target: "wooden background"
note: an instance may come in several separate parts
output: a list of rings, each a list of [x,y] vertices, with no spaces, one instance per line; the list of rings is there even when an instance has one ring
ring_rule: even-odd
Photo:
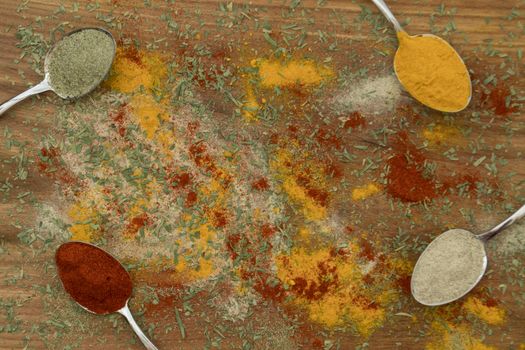
[[[27,182],[15,183],[9,198],[0,204],[0,245],[7,253],[0,257],[0,276],[6,278],[13,274],[13,266],[21,267],[26,278],[35,281],[39,280],[37,268],[47,262],[32,258],[29,252],[19,244],[17,225],[29,225],[35,220],[33,207],[27,203],[21,203],[15,196],[25,191],[32,191],[39,202],[53,198],[54,189],[50,180],[30,171]],[[18,25],[27,25],[37,16],[47,17],[57,9],[61,3],[53,0],[31,0],[26,3],[10,0],[0,0],[0,101],[4,101],[27,88],[29,83],[36,83],[41,78],[25,63],[14,63],[21,53],[15,46],[16,42],[15,33]],[[449,0],[444,2],[447,8],[457,8],[455,19],[456,25],[468,38],[468,42],[462,42],[461,46],[466,52],[492,38],[494,48],[510,55],[516,55],[518,47],[525,48],[525,38],[518,39],[512,47],[506,43],[507,32],[500,27],[516,6],[523,5],[523,1],[463,0]],[[35,152],[38,142],[34,135],[33,128],[37,127],[43,132],[50,128],[51,119],[46,118],[52,111],[51,104],[41,108],[30,108],[33,103],[29,100],[0,117],[0,132],[8,127],[18,140],[27,140]],[[389,1],[393,12],[399,14],[400,20],[410,16],[409,32],[416,33],[428,32],[429,18],[442,1],[430,0],[417,1],[409,0]],[[113,8],[116,13],[124,13],[136,6],[141,7],[139,26],[125,29],[137,31],[144,41],[160,36],[159,31],[144,31],[157,21],[163,8],[148,8],[143,6],[143,2],[115,1],[113,5],[101,0],[102,7],[98,12],[107,12]],[[17,316],[25,322],[31,323],[42,318],[42,304],[34,292],[26,283],[12,285],[0,284],[0,298],[31,299]],[[72,28],[102,24],[84,9],[88,1],[79,0],[79,13],[86,16],[79,20],[68,14],[47,20],[43,32],[63,21],[70,21]],[[170,5],[190,12],[199,7],[202,11],[202,17],[210,28],[215,24],[214,13],[219,5],[214,1],[183,1]],[[320,11],[319,18],[326,16],[333,8],[341,15],[352,19],[361,12],[360,4],[368,1],[330,1]],[[382,339],[376,342],[372,349],[392,349],[412,336],[405,332],[396,333],[395,329],[389,334],[385,333]],[[0,332],[0,349],[17,349],[22,348],[24,334]],[[15,154],[16,150],[8,150],[0,146],[0,160],[4,161],[0,168],[0,182],[12,175],[17,165],[5,163]],[[269,10],[265,15],[276,23],[282,20],[280,16],[281,1],[268,2],[256,0],[249,3],[254,6],[258,4],[267,6]],[[131,336],[127,330],[116,339],[113,335],[113,330],[108,329],[108,342],[102,345],[92,344],[93,348],[113,349],[117,344],[127,343]],[[187,324],[188,339],[182,345],[184,349],[202,348],[205,340],[192,337],[191,324]],[[518,174],[518,178],[523,180],[525,175],[525,158],[517,153],[511,166]],[[525,328],[525,315],[514,315],[515,319],[513,331],[517,337]],[[372,44],[374,39],[357,32],[345,32],[341,36],[355,38]],[[496,129],[487,136],[492,144],[504,137],[498,134],[502,129]],[[172,349],[179,339],[167,339],[158,343]],[[501,349],[507,349],[508,339],[513,337],[512,333],[506,338],[501,338]],[[497,65],[501,62],[498,56],[491,61],[484,56],[485,63]],[[39,347],[38,338],[33,336],[30,348]],[[314,8],[316,3],[307,0],[302,6]],[[407,321],[401,320],[399,330],[406,329]],[[523,142],[513,146],[522,151],[525,147]],[[73,2],[65,1],[64,5],[69,8]],[[525,80],[521,78],[521,88],[525,87]],[[487,24],[486,16],[493,19]],[[451,162],[450,167],[456,167],[455,163]],[[521,12],[525,11],[525,6],[521,6]],[[521,115],[521,121],[525,121],[525,117]],[[132,346],[138,350],[142,347]],[[322,28],[322,21],[318,23]],[[46,99],[48,95],[40,97]]]

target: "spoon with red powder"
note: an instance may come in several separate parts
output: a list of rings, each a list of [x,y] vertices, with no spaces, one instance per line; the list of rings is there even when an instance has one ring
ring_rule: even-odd
[[[117,312],[125,317],[136,334],[148,350],[158,350],[156,346],[147,338],[133,318],[127,304],[132,293],[132,281],[127,271],[113,256],[96,246],[86,243],[73,241],[61,245],[56,252],[55,259],[59,276],[65,289],[76,302],[87,311],[100,315],[104,315]]]

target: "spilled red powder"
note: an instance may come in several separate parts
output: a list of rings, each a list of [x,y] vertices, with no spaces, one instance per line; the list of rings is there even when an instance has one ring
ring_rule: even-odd
[[[488,297],[485,301],[484,304],[488,307],[495,307],[499,305],[496,299]]]
[[[366,121],[365,120],[359,112],[356,111],[351,113],[348,117],[348,119],[344,122],[343,126],[345,129],[356,128],[360,126],[364,126],[366,125]]]
[[[185,201],[185,206],[189,208],[196,204],[198,197],[196,192],[192,191],[189,191],[187,195]]]
[[[270,274],[261,271],[258,271],[242,276],[246,279],[253,279],[255,282],[253,287],[264,299],[271,300],[279,302],[283,300],[286,295],[286,291],[279,280],[277,280]]]
[[[277,231],[277,230],[273,225],[267,224],[265,224],[261,226],[261,233],[263,236],[264,237],[268,238],[274,235]]]
[[[312,341],[312,345],[314,349],[320,349],[320,350],[324,349],[324,343],[321,339],[317,338],[316,338]]]
[[[136,235],[140,229],[147,225],[149,223],[149,219],[148,214],[144,213],[140,215],[133,217],[127,226],[125,234],[126,234],[126,236],[132,237]]]
[[[444,190],[451,189],[455,188],[460,185],[465,185],[466,192],[473,193],[477,190],[477,183],[482,180],[479,175],[469,174],[463,174],[465,175],[460,175],[453,177],[451,177],[443,181],[443,185]]]
[[[375,255],[371,244],[364,238],[363,237],[360,241],[360,248],[359,256],[371,261],[375,259]]]
[[[411,276],[409,275],[403,275],[399,277],[396,282],[397,285],[401,290],[404,294],[409,295],[411,294]]]
[[[227,225],[228,221],[227,215],[225,211],[222,209],[214,209],[212,213],[212,224],[217,228],[221,228]]]
[[[229,234],[226,239],[226,247],[229,252],[230,252],[230,256],[232,260],[235,260],[239,255],[236,250],[239,245],[239,243],[241,239],[241,235],[239,234]]]
[[[504,116],[517,111],[517,108],[512,106],[510,102],[511,94],[510,88],[500,83],[492,90],[487,94],[483,93],[482,97],[482,101],[490,106],[494,110],[495,114],[500,116]]]
[[[58,148],[52,146],[48,148],[42,147],[37,158],[37,166],[40,172],[51,178],[59,181],[64,184],[71,185],[77,184],[78,181],[76,177],[64,166],[60,157],[60,152]]]
[[[125,120],[127,113],[127,105],[128,104],[124,103],[115,111],[110,112],[110,117],[112,120],[118,132],[121,137],[124,137],[126,132],[125,124]]]
[[[296,176],[297,182],[301,186],[306,189],[306,194],[320,205],[324,207],[328,206],[329,195],[327,191],[320,189],[314,187],[315,180],[310,178],[311,176],[305,173],[306,174],[300,174]]]
[[[325,174],[332,177],[336,179],[341,178],[343,175],[343,171],[341,167],[333,162],[334,161],[328,161],[324,169]]]
[[[352,235],[355,231],[355,229],[354,228],[350,226],[346,226],[345,229],[345,233],[349,235]]]
[[[165,296],[159,296],[155,302],[150,302],[144,305],[145,307],[145,313],[148,315],[162,315],[167,314],[172,312],[174,306],[177,299],[176,295],[169,295]]]
[[[435,181],[433,179],[427,178],[423,174],[423,166],[426,159],[423,155],[408,138],[408,134],[403,130],[397,134],[394,146],[394,154],[387,162],[389,167],[389,171],[387,175],[387,182],[386,191],[393,197],[399,199],[404,202],[419,202],[437,197]]]
[[[268,181],[266,178],[262,177],[252,183],[251,188],[260,191],[264,191],[269,189],[269,186]]]
[[[140,53],[137,48],[133,45],[129,45],[124,47],[120,44],[119,47],[123,48],[121,52],[122,52],[123,56],[124,57],[131,61],[140,66],[143,66],[143,64]]]
[[[188,122],[187,127],[188,132],[190,135],[194,135],[199,128],[200,127],[200,123],[198,121],[194,121],[192,122]]]
[[[183,188],[191,184],[192,179],[190,174],[186,172],[181,173],[168,175],[166,179],[172,189],[177,189]]]
[[[319,129],[316,135],[316,139],[319,144],[340,150],[342,150],[343,146],[343,143],[341,139],[336,135],[332,132],[328,131],[323,128]]]
[[[211,155],[208,154],[206,146],[202,140],[192,144],[189,148],[189,153],[190,157],[194,162],[197,166],[211,173],[213,177],[221,181],[224,187],[229,186],[232,180],[231,176],[216,166],[215,162]]]
[[[302,277],[297,277],[293,279],[294,283],[291,289],[295,295],[305,298],[312,301],[321,299],[326,294],[333,288],[336,288],[338,284],[337,266],[332,266],[326,261],[322,261],[318,263],[319,274],[315,276],[315,280],[313,280],[311,275],[308,280]]]

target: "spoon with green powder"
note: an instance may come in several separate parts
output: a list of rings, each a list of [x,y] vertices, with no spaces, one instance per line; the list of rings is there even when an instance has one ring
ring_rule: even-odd
[[[111,33],[101,28],[81,28],[66,34],[60,41],[55,44],[47,54],[45,60],[45,75],[43,81],[22,93],[14,97],[0,106],[0,115],[19,102],[30,96],[51,90],[64,99],[72,99],[81,97],[92,91],[102,82],[109,72],[116,52],[116,43]]]
[[[440,235],[431,242],[420,256],[414,268],[411,280],[411,291],[413,296],[419,303],[429,306],[436,306],[446,304],[461,298],[473,289],[482,278],[486,270],[488,261],[485,249],[486,242],[521,218],[525,217],[525,204],[505,220],[487,232],[477,235],[462,229],[454,229],[447,231]]]

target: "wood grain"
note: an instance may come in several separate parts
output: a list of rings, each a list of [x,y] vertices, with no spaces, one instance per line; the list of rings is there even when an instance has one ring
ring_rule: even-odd
[[[192,23],[192,12],[199,8],[205,29],[213,33],[217,31],[216,20],[217,1],[154,2],[155,6],[147,8],[142,1],[102,1],[100,9],[90,12],[85,10],[86,0],[78,1],[80,12],[52,15],[62,2],[69,10],[74,2],[49,0],[30,0],[23,11],[17,11],[21,2],[9,0],[0,0],[0,101],[4,101],[41,79],[24,60],[20,63],[15,62],[20,56],[15,35],[18,26],[26,26],[39,16],[45,19],[43,28],[37,30],[48,37],[50,29],[63,22],[69,22],[66,28],[103,25],[101,21],[95,18],[96,13],[122,17],[123,28],[111,28],[116,36],[131,36],[147,42],[166,36],[164,26],[160,25],[158,18],[168,8],[175,8],[185,14],[177,19],[181,23]],[[10,196],[0,204],[0,245],[6,252],[0,257],[0,276],[5,280],[23,271],[24,281],[14,284],[0,284],[0,300],[14,298],[27,301],[16,316],[26,326],[46,319],[40,294],[31,287],[35,284],[46,285],[39,277],[42,266],[52,263],[48,255],[33,255],[29,248],[19,243],[19,227],[35,223],[37,212],[30,202],[23,203],[15,196],[26,191],[32,191],[37,202],[49,202],[57,199],[55,184],[47,178],[40,175],[34,165],[25,182],[15,181]],[[516,56],[519,48],[525,48],[524,28],[516,28],[516,22],[506,20],[515,7],[525,13],[523,1],[461,0],[444,0],[447,9],[457,9],[454,19],[458,30],[449,38],[466,59],[476,78],[483,79],[489,70],[497,70],[502,61],[500,56],[488,57],[482,54],[482,49],[490,39],[493,47],[502,54]],[[18,140],[27,141],[29,151],[34,154],[38,151],[39,137],[53,128],[52,115],[56,99],[48,94],[35,98],[48,102],[42,103],[29,100],[17,106],[0,118],[0,132],[7,127]],[[376,46],[376,39],[362,32],[337,26],[325,28],[334,12],[351,22],[361,13],[361,5],[366,5],[376,11],[368,1],[337,1],[329,1],[320,9],[315,1],[304,1],[301,6],[311,11],[316,20],[315,28],[332,32],[342,40],[355,40],[364,61],[372,57],[372,53],[362,49]],[[417,328],[410,319],[398,317],[376,333],[369,341],[371,349],[420,349],[424,347],[417,333]],[[390,2],[392,10],[401,20],[410,19],[407,29],[410,33],[423,33],[429,30],[429,19],[443,1],[429,0],[418,1],[399,0]],[[118,335],[114,332],[111,319],[101,319],[105,327],[102,334],[94,334],[83,342],[83,348],[102,349],[141,349],[141,345],[129,343],[134,340],[130,330],[124,327]],[[515,171],[514,183],[522,183],[525,179],[525,130],[523,126],[525,115],[521,113],[514,117],[514,125],[521,125],[507,149],[506,159],[509,163],[501,168],[504,173]],[[511,314],[508,326],[499,329],[501,334],[490,337],[489,344],[501,349],[518,349],[519,343],[525,343],[525,310],[521,307]],[[203,323],[189,320],[186,324],[188,337],[182,341],[177,331],[165,335],[157,334],[156,341],[162,349],[201,349],[207,344],[202,331]],[[22,349],[30,338],[29,349],[50,348],[36,334],[17,332],[0,332],[0,349]],[[286,6],[280,1],[250,1],[250,7],[266,8],[257,15],[260,21],[268,21],[276,28],[290,22],[281,15]],[[17,166],[11,159],[18,151],[0,146],[0,182],[13,177]],[[485,143],[496,144],[505,140],[502,120],[496,120],[484,132]],[[283,312],[277,306],[271,305],[266,310],[255,311],[270,320]],[[522,76],[523,63],[517,65],[514,85],[524,91],[525,81]],[[502,219],[502,213],[495,213],[493,217],[478,221],[479,229],[485,229],[489,223]],[[238,348],[243,343],[238,339],[224,339],[222,349]],[[358,341],[350,335],[341,342],[341,349],[354,348]],[[253,40],[260,45],[263,53],[263,40],[260,31],[254,34]],[[453,169],[459,165],[441,160],[440,167]],[[435,20],[443,27],[450,19],[446,16]],[[364,219],[364,223],[376,221],[377,217],[372,213]],[[160,49],[169,51],[174,42],[169,40]],[[139,18],[126,20],[124,16],[127,12],[136,14]],[[334,55],[340,64],[345,58],[344,52]],[[516,33],[517,38],[509,42],[509,32]],[[471,120],[461,120],[458,125],[468,125]],[[97,343],[98,336],[103,336],[107,342]],[[510,293],[506,305],[513,305]],[[317,35],[313,28],[309,33],[312,37]],[[218,47],[227,43],[217,42]],[[71,339],[64,339],[66,346]],[[32,131],[37,126],[38,133]],[[200,311],[207,312],[204,306]]]

